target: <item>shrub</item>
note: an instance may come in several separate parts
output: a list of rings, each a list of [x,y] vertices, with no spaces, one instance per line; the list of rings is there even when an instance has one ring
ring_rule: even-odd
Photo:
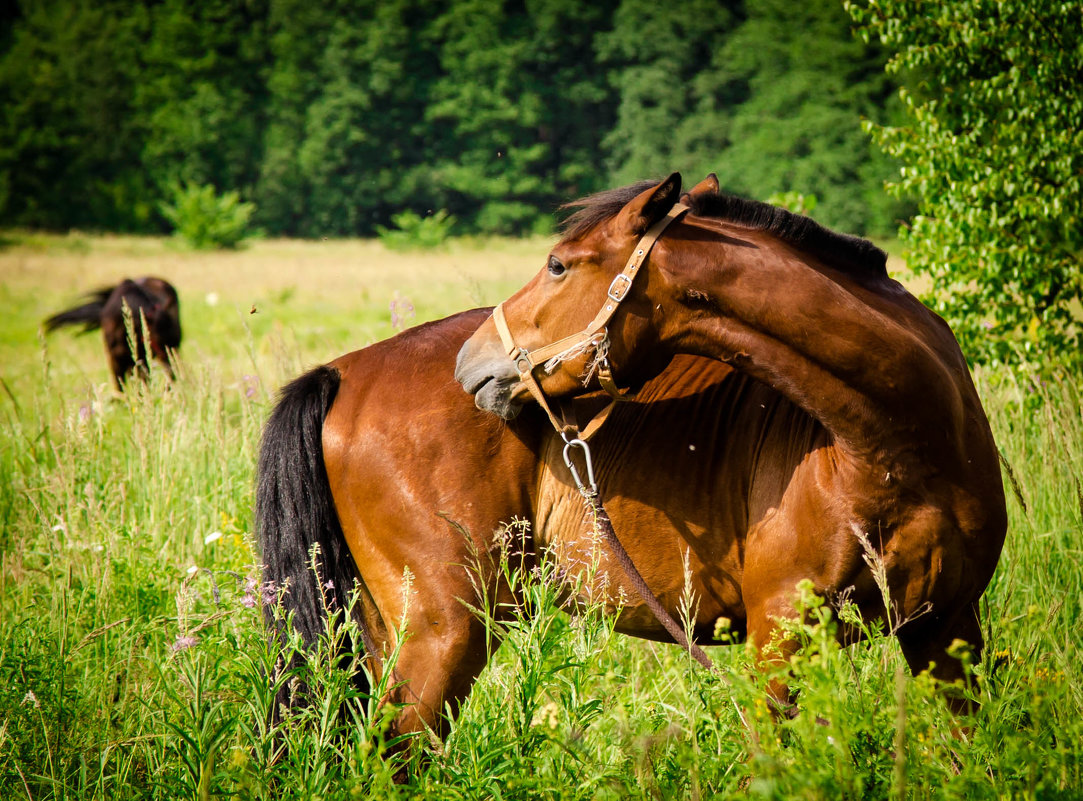
[[[816,208],[818,201],[816,194],[805,194],[793,191],[775,193],[769,196],[766,202],[773,205],[781,206],[794,213],[808,216]]]
[[[174,226],[175,233],[190,246],[197,249],[236,248],[249,234],[248,223],[256,207],[253,203],[241,202],[237,191],[231,191],[218,195],[212,185],[199,185],[188,183],[172,188],[172,203],[162,203],[160,207],[163,214]]]
[[[423,217],[412,211],[407,210],[392,216],[392,221],[397,228],[391,229],[378,225],[376,227],[381,242],[391,250],[434,249],[443,245],[450,236],[455,223],[455,218],[443,209]]]

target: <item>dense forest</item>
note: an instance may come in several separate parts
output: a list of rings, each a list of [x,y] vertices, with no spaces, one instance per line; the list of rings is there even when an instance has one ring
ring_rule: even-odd
[[[210,186],[255,204],[254,224],[270,235],[315,236],[368,235],[403,210],[454,214],[460,231],[517,234],[547,229],[560,202],[613,185],[680,169],[691,182],[714,170],[728,190],[762,199],[798,194],[817,200],[813,215],[829,225],[860,234],[893,233],[905,207],[882,190],[899,169],[862,132],[862,119],[889,123],[897,98],[883,46],[854,37],[852,20],[838,0],[688,0],[670,5],[647,0],[72,0],[34,0],[0,8],[0,226],[142,232],[167,231],[163,208],[185,186]]]

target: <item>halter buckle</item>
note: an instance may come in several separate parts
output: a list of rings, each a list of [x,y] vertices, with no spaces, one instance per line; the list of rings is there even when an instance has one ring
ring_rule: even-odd
[[[613,301],[618,303],[622,301],[626,296],[632,285],[633,281],[633,276],[623,272],[614,277],[607,292],[607,296]]]
[[[520,347],[514,361],[517,370],[521,376],[532,372],[534,365],[529,352],[526,348]]]

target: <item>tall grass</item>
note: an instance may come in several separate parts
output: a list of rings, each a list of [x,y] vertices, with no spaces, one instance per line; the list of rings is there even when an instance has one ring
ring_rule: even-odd
[[[797,718],[776,722],[765,705],[764,683],[741,644],[712,650],[720,674],[708,674],[677,648],[615,636],[613,619],[595,607],[569,615],[560,609],[561,580],[545,562],[528,571],[510,557],[502,565],[521,598],[512,616],[486,622],[504,641],[442,745],[423,740],[395,756],[385,756],[387,711],[356,690],[338,666],[335,636],[293,676],[310,688],[310,703],[300,717],[274,722],[269,675],[295,644],[271,645],[259,624],[266,595],[259,583],[251,541],[253,471],[259,434],[276,387],[305,367],[367,342],[346,337],[332,346],[300,324],[319,315],[367,320],[373,336],[388,334],[387,292],[354,309],[358,296],[314,299],[302,292],[258,312],[214,320],[201,294],[184,296],[183,260],[173,273],[189,310],[180,379],[171,386],[154,370],[150,384],[118,398],[109,390],[101,344],[67,338],[40,341],[19,305],[0,324],[0,378],[0,798],[59,799],[234,798],[717,798],[1075,798],[1083,795],[1083,523],[1083,399],[1074,380],[982,371],[976,377],[1007,465],[1010,531],[1001,564],[983,603],[988,647],[963,690],[982,704],[961,734],[926,676],[911,677],[889,632],[871,627],[865,644],[840,650],[831,634],[838,621],[807,591],[805,621],[794,631],[807,645],[788,668],[801,699]],[[20,282],[0,272],[0,297],[33,305],[33,281]],[[425,290],[405,279],[395,290],[419,298]],[[482,302],[507,287],[478,284]],[[440,311],[433,299],[429,316],[467,305],[460,300]]]

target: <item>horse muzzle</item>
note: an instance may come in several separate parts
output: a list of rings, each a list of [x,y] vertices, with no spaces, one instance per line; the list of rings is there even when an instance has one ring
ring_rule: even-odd
[[[477,408],[497,415],[507,421],[517,416],[530,393],[521,382],[514,364],[500,349],[474,345],[468,340],[459,351],[456,361],[455,378],[469,394],[474,395]]]

